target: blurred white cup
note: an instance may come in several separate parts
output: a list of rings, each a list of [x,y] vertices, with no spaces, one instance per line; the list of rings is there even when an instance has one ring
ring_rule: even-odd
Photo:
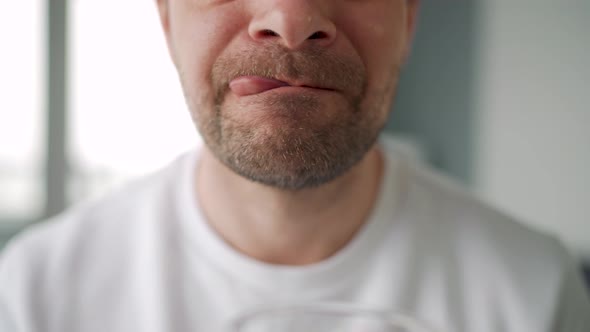
[[[314,304],[292,305],[277,306],[252,310],[237,317],[230,322],[225,332],[441,332],[435,330],[411,316],[384,310],[364,307],[351,304],[335,303],[318,303]]]

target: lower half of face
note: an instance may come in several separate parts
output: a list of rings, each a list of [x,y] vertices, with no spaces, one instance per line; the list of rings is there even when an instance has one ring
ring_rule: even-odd
[[[181,78],[192,115],[208,147],[219,160],[236,173],[251,180],[282,189],[295,190],[319,186],[338,177],[357,164],[374,144],[387,119],[389,106],[398,78],[398,68],[391,68],[387,78],[378,84],[371,84],[361,61],[355,58],[345,58],[324,52],[311,50],[294,53],[287,53],[279,48],[270,47],[263,52],[256,50],[220,57],[214,66],[209,85],[212,89],[202,94],[187,76]]]

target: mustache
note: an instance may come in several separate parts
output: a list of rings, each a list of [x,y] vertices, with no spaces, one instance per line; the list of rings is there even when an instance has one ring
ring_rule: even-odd
[[[367,79],[363,64],[360,59],[338,55],[327,49],[313,46],[294,51],[285,48],[278,44],[269,44],[262,47],[254,47],[242,50],[238,52],[220,56],[215,62],[212,68],[211,79],[216,91],[216,100],[221,101],[229,89],[229,83],[236,78],[243,76],[257,76],[275,79],[289,83],[338,91],[354,99],[361,97],[364,93]]]

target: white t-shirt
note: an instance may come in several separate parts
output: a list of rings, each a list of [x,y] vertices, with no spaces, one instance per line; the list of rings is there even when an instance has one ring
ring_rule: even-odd
[[[590,332],[590,305],[580,278],[567,253],[555,239],[526,228],[480,202],[425,166],[403,156],[389,139],[382,139],[381,145],[386,154],[386,170],[376,208],[362,229],[344,249],[325,261],[304,267],[277,266],[256,261],[232,249],[208,225],[201,213],[195,195],[194,169],[199,155],[198,150],[183,156],[162,171],[135,182],[104,198],[80,205],[50,221],[37,225],[12,241],[0,258],[0,332],[216,332],[233,317],[261,305],[322,302],[342,302],[394,310],[410,314],[445,332]]]

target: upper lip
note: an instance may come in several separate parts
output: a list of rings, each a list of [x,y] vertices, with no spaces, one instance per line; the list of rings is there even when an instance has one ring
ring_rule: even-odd
[[[318,89],[334,91],[336,89],[315,82],[303,80],[295,80],[287,78],[272,78],[282,82],[283,82],[289,86],[296,87],[301,87]]]

